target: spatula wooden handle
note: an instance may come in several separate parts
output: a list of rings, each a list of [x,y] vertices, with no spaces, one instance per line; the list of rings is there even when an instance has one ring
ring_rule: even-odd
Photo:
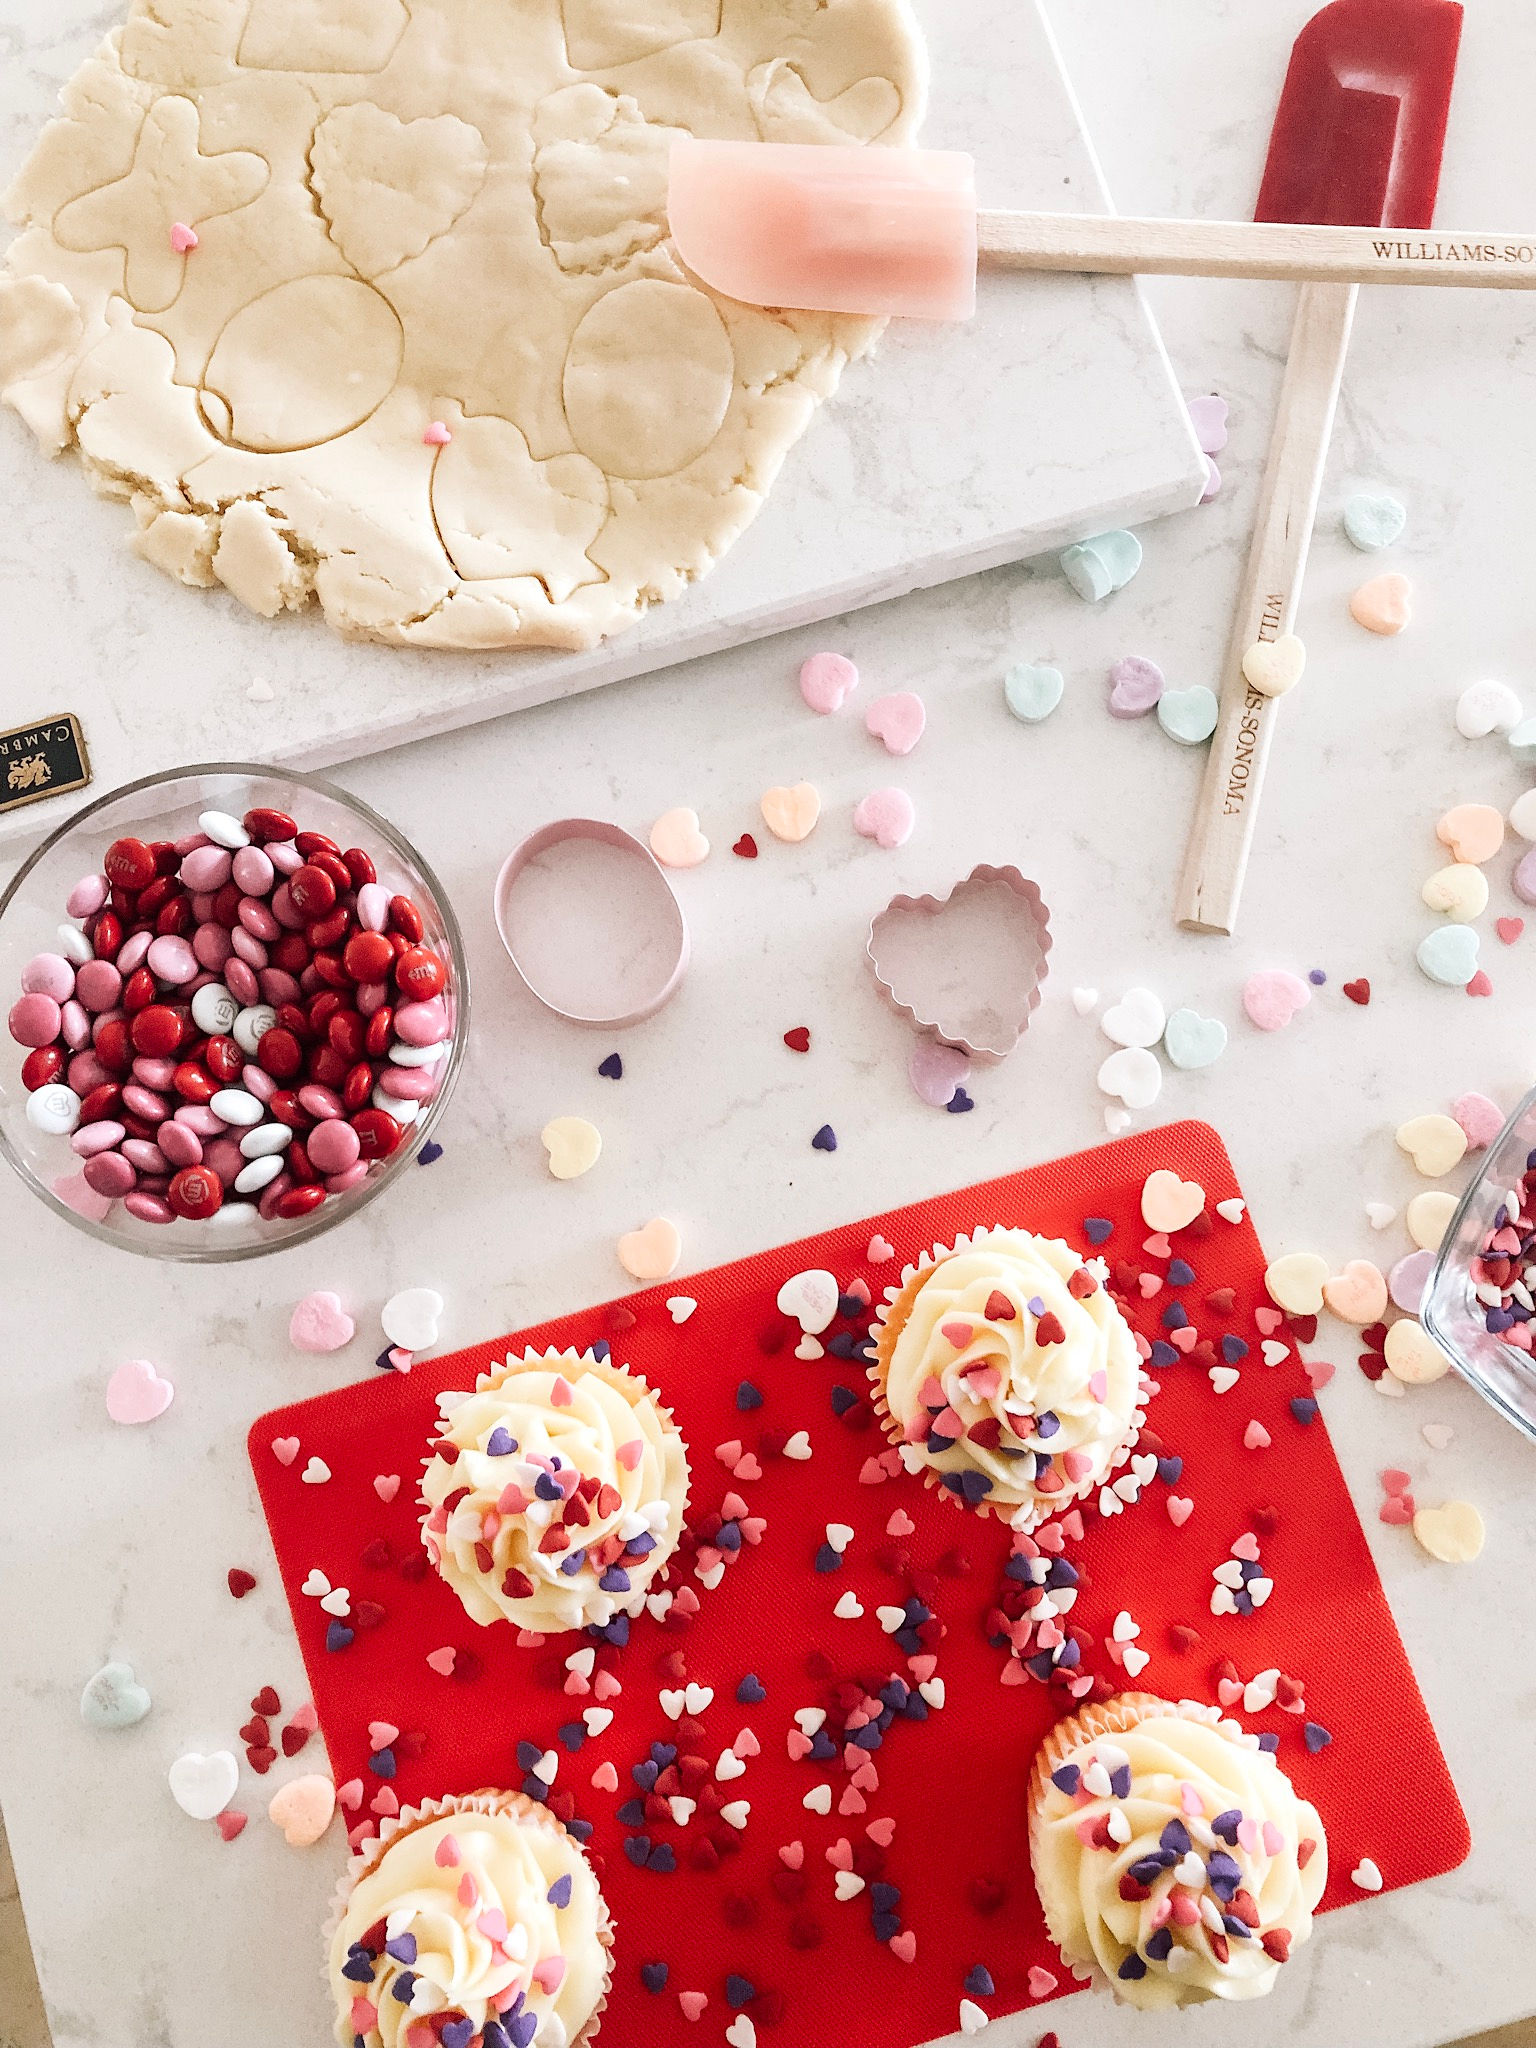
[[[983,210],[978,215],[978,253],[982,267],[1131,274],[1166,274],[1293,281],[1303,283],[1358,283],[1536,289],[1536,236],[1463,234],[1434,230],[1422,234],[1368,228],[1140,219],[1111,216],[1033,214]]]
[[[1354,286],[1313,286],[1301,291],[1253,540],[1221,680],[1219,721],[1211,745],[1176,902],[1176,919],[1186,929],[1230,935],[1235,927],[1268,753],[1281,702],[1254,691],[1243,676],[1242,660],[1252,645],[1293,632],[1358,293]]]

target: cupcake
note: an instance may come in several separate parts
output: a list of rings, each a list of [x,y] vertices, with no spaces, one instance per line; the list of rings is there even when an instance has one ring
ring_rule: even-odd
[[[1129,1457],[1142,1423],[1150,1384],[1143,1375],[1136,1339],[1106,1289],[1103,1262],[1084,1259],[1069,1244],[1020,1230],[984,1229],[920,1260],[888,1294],[874,1330],[876,1354],[870,1368],[877,1408],[907,1467],[968,1505],[998,1514],[1022,1532],[1090,1495]]]
[[[1306,1940],[1327,1879],[1327,1843],[1317,1811],[1297,1794],[1271,1753],[1217,1708],[1186,1701],[1174,1705],[1147,1694],[1125,1694],[1058,1722],[1037,1753],[1029,1790],[1029,1838],[1033,1870],[1049,1930],[1069,1965],[1081,1971],[1096,1965],[1121,2000],[1146,2010],[1212,1999],[1249,2000],[1266,1994],[1295,1947]]]
[[[347,2048],[477,2048],[573,2048],[596,2035],[610,1975],[611,1923],[597,1880],[580,1848],[546,1809],[516,1793],[487,1791],[405,1809],[351,1861],[328,1933],[327,1977],[336,2009],[335,2036]]]
[[[473,1394],[440,1396],[443,1421],[424,1470],[422,1535],[429,1557],[474,1620],[485,1626],[502,1619],[541,1634],[595,1626],[619,1641],[676,1547],[683,1525],[689,1479],[685,1445],[670,1415],[641,1378],[590,1353],[549,1351],[541,1356],[531,1351],[482,1375]]]

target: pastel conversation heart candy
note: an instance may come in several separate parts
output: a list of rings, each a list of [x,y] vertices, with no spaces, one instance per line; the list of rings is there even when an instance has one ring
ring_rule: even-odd
[[[878,698],[868,706],[865,716],[866,729],[874,737],[880,740],[890,755],[905,756],[911,752],[923,735],[926,725],[926,708],[922,698],[913,692],[900,692]]]
[[[1438,1250],[1457,1207],[1457,1198],[1448,1191],[1427,1190],[1414,1197],[1407,1205],[1404,1218],[1410,1237],[1423,1250],[1434,1252]]]
[[[1465,1135],[1469,1149],[1480,1150],[1492,1144],[1503,1128],[1504,1116],[1496,1102],[1476,1091],[1470,1091],[1457,1099],[1452,1105],[1451,1113]]]
[[[936,1107],[945,1107],[969,1076],[970,1062],[966,1055],[957,1049],[930,1039],[921,1039],[915,1044],[908,1063],[908,1076],[914,1090],[922,1100]]]
[[[290,1318],[289,1337],[295,1348],[310,1353],[327,1353],[344,1347],[355,1335],[355,1323],[334,1292],[319,1289],[296,1303]]]
[[[894,787],[886,787],[870,793],[855,806],[852,820],[855,830],[862,836],[875,840],[878,845],[889,850],[904,845],[915,827],[915,811],[911,800],[905,791]]]
[[[819,792],[810,783],[802,782],[793,786],[776,786],[764,792],[760,800],[760,807],[765,822],[776,837],[791,844],[803,841],[814,828],[820,815],[821,801]]]
[[[336,1806],[335,1789],[330,1779],[320,1774],[309,1774],[290,1781],[278,1789],[268,1806],[268,1817],[281,1831],[289,1847],[307,1847],[319,1841],[328,1828]]]
[[[1511,733],[1524,719],[1524,710],[1520,699],[1509,685],[1496,678],[1474,682],[1463,690],[1457,702],[1455,720],[1459,733],[1469,739],[1482,738],[1494,732]]]
[[[1452,1501],[1438,1507],[1419,1510],[1414,1516],[1412,1525],[1415,1538],[1430,1555],[1443,1562],[1462,1563],[1474,1561],[1481,1553],[1485,1540],[1485,1526],[1478,1510],[1471,1503]]]
[[[1349,1261],[1341,1273],[1329,1277],[1322,1289],[1324,1305],[1339,1319],[1363,1328],[1377,1321],[1384,1315],[1388,1300],[1388,1286],[1379,1269],[1370,1260]]]
[[[1109,709],[1112,716],[1122,720],[1135,719],[1155,710],[1166,686],[1165,674],[1158,665],[1145,657],[1130,655],[1119,659],[1109,671],[1110,686]]]
[[[1303,1252],[1285,1255],[1271,1263],[1265,1274],[1265,1287],[1276,1306],[1294,1315],[1316,1315],[1324,1305],[1324,1286],[1331,1277],[1328,1262],[1316,1254]]]
[[[1167,1169],[1159,1169],[1150,1174],[1143,1185],[1140,1207],[1143,1219],[1151,1230],[1166,1234],[1175,1233],[1187,1227],[1205,1209],[1205,1190],[1199,1183],[1182,1181],[1177,1174]]]
[[[234,1795],[238,1784],[238,1767],[234,1758],[228,1751],[218,1751],[207,1756],[193,1751],[178,1757],[169,1768],[168,1781],[174,1800],[191,1818],[210,1821],[227,1806]]]
[[[135,1725],[151,1711],[151,1694],[138,1682],[131,1665],[120,1661],[108,1661],[92,1676],[81,1695],[80,1708],[82,1719],[89,1725],[103,1730],[116,1731]]]
[[[1245,1012],[1253,1024],[1261,1030],[1274,1031],[1283,1028],[1310,1000],[1310,988],[1306,982],[1284,970],[1262,970],[1249,977],[1244,986],[1242,999]]]
[[[1511,885],[1516,896],[1524,903],[1536,905],[1536,846],[1519,861],[1511,880]]]
[[[1258,641],[1248,649],[1242,660],[1242,672],[1250,687],[1263,696],[1274,699],[1289,692],[1301,678],[1306,666],[1306,650],[1301,640],[1295,635],[1284,635],[1271,642]]]
[[[1422,1307],[1425,1291],[1434,1267],[1435,1253],[1419,1248],[1399,1260],[1392,1267],[1387,1284],[1391,1301],[1407,1315],[1417,1317]]]
[[[1221,453],[1228,444],[1228,403],[1217,395],[1202,395],[1187,401],[1187,411],[1201,449],[1209,458]]]
[[[1047,665],[1017,664],[1007,672],[1004,682],[1005,701],[1010,712],[1023,722],[1036,723],[1045,720],[1061,703],[1065,687],[1064,677],[1058,669]]]
[[[1210,738],[1217,724],[1220,706],[1215,695],[1206,685],[1197,684],[1181,690],[1164,690],[1156,706],[1158,722],[1167,736],[1184,745],[1200,745]]]
[[[1141,545],[1134,535],[1123,530],[1114,530],[1069,547],[1060,555],[1060,566],[1070,585],[1085,601],[1096,602],[1127,585],[1141,567],[1143,556]]]
[[[1407,510],[1397,499],[1386,493],[1360,493],[1350,499],[1344,510],[1343,521],[1345,533],[1354,546],[1362,552],[1375,552],[1393,544],[1402,535],[1407,523]]]
[[[1523,719],[1508,735],[1508,744],[1516,758],[1524,767],[1536,767],[1536,717]]]
[[[174,1385],[160,1375],[148,1361],[136,1359],[122,1363],[113,1373],[106,1388],[106,1406],[111,1420],[126,1425],[142,1424],[155,1419],[166,1411],[174,1397]]]
[[[1228,1029],[1220,1020],[1203,1018],[1192,1009],[1182,1008],[1169,1015],[1163,1038],[1164,1048],[1172,1065],[1187,1071],[1202,1069],[1214,1063],[1226,1049],[1228,1042]]]
[[[1106,1094],[1115,1097],[1129,1109],[1147,1108],[1156,1100],[1162,1086],[1162,1068],[1151,1051],[1142,1047],[1132,1046],[1116,1051],[1102,1063],[1097,1076],[1097,1086]]]
[[[1456,861],[1480,866],[1495,856],[1503,846],[1505,834],[1504,820],[1501,813],[1491,805],[1474,803],[1457,806],[1443,815],[1436,824],[1436,837],[1450,849]]]
[[[585,1173],[596,1163],[602,1148],[601,1135],[597,1128],[585,1119],[572,1116],[553,1119],[541,1131],[541,1141],[547,1153],[549,1171],[553,1177],[564,1180],[573,1179]]]
[[[1137,986],[1127,991],[1120,1001],[1106,1010],[1099,1021],[1106,1037],[1119,1046],[1149,1048],[1155,1046],[1163,1036],[1166,1025],[1164,1006],[1154,992]]]
[[[681,1257],[682,1243],[677,1227],[667,1219],[657,1217],[638,1230],[623,1235],[618,1239],[617,1251],[620,1262],[633,1277],[642,1281],[653,1281],[666,1278],[674,1271]]]
[[[677,807],[662,814],[652,826],[649,837],[650,850],[661,865],[676,869],[687,869],[701,864],[709,855],[710,843],[700,829],[697,812],[688,807]]]
[[[1465,987],[1478,971],[1479,937],[1474,929],[1464,924],[1456,923],[1446,925],[1428,934],[1419,944],[1415,957],[1422,972],[1430,979],[1446,986]]]
[[[1350,599],[1349,609],[1356,622],[1372,633],[1387,637],[1401,633],[1410,622],[1412,586],[1406,577],[1394,572],[1376,578],[1357,589]]]
[[[386,1302],[381,1312],[382,1328],[392,1345],[409,1352],[424,1350],[436,1342],[440,1318],[444,1307],[443,1297],[434,1290],[423,1286],[399,1291]]]
[[[807,658],[799,672],[799,687],[804,700],[811,709],[821,715],[829,715],[837,711],[848,696],[858,687],[859,673],[854,663],[842,655],[830,652],[817,652]]]
[[[1409,1156],[1418,1172],[1426,1178],[1438,1179],[1454,1169],[1466,1154],[1469,1136],[1455,1117],[1434,1113],[1411,1119],[1398,1127],[1395,1136],[1398,1147]]]
[[[1523,793],[1511,807],[1507,817],[1508,828],[1519,838],[1527,842],[1536,841],[1536,787]]]
[[[806,1269],[793,1275],[782,1284],[775,1301],[780,1313],[797,1321],[805,1334],[818,1335],[829,1327],[836,1314],[840,1292],[836,1276],[827,1269]]]
[[[1422,899],[1429,908],[1461,923],[1479,917],[1488,905],[1489,885],[1480,867],[1464,861],[1458,861],[1438,871],[1427,880],[1421,892]]]

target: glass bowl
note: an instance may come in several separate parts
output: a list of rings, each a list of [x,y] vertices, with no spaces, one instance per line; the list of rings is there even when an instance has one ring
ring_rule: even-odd
[[[20,1071],[24,1049],[0,1028],[0,1150],[39,1199],[71,1225],[100,1241],[153,1257],[198,1263],[247,1259],[310,1240],[366,1205],[409,1168],[439,1122],[462,1064],[469,1016],[469,984],[461,931],[440,883],[416,849],[369,806],[315,775],[242,763],[210,763],[145,778],[105,795],[72,816],[31,854],[0,899],[0,1019],[19,995],[22,966],[37,953],[58,950],[67,897],[81,877],[100,872],[105,850],[119,836],[172,840],[197,831],[199,814],[209,809],[240,815],[256,806],[281,810],[346,847],[360,847],[372,857],[382,886],[411,898],[422,915],[425,942],[444,957],[450,975],[443,997],[451,1012],[451,1042],[439,1088],[389,1156],[373,1163],[365,1179],[299,1218],[261,1218],[254,1202],[228,1202],[206,1222],[153,1223],[133,1216],[116,1200],[102,1219],[80,1214],[54,1192],[54,1182],[77,1174],[82,1164],[66,1137],[47,1134],[29,1123]]]
[[[1536,1441],[1536,1358],[1487,1329],[1488,1307],[1477,1298],[1471,1265],[1506,1214],[1506,1193],[1521,1190],[1522,1176],[1536,1168],[1536,1093],[1534,1089],[1517,1106],[1499,1137],[1490,1145],[1480,1170],[1462,1198],[1444,1238],[1422,1303],[1422,1322],[1460,1374],[1516,1428]]]

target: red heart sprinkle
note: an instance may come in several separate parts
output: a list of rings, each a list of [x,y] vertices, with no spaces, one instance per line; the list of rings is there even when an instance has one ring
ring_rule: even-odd
[[[280,1736],[282,1750],[285,1757],[290,1759],[300,1753],[308,1742],[312,1731],[307,1728],[290,1724],[283,1729]]]
[[[1249,1520],[1253,1528],[1258,1534],[1266,1536],[1274,1533],[1280,1522],[1280,1515],[1278,1510],[1272,1506],[1267,1506],[1250,1510]]]
[[[1374,1353],[1360,1355],[1358,1362],[1361,1370],[1368,1379],[1374,1382],[1381,1379],[1386,1370],[1385,1359],[1381,1356]]]
[[[1479,970],[1466,985],[1466,993],[1472,997],[1487,997],[1493,994],[1493,985],[1486,972]]]
[[[227,1582],[230,1593],[236,1600],[241,1599],[258,1585],[254,1574],[241,1568],[231,1568],[227,1574]]]
[[[242,1743],[258,1746],[266,1745],[270,1739],[270,1728],[266,1718],[257,1715],[238,1730],[238,1736]]]
[[[354,1602],[351,1619],[357,1628],[370,1629],[381,1624],[386,1616],[386,1611],[379,1603],[359,1600]]]
[[[783,1034],[783,1041],[792,1051],[806,1053],[810,1048],[810,1033],[808,1027],[794,1027]]]
[[[1197,1645],[1200,1639],[1198,1631],[1188,1624],[1175,1623],[1170,1625],[1169,1635],[1175,1649],[1182,1654],[1186,1654]]]
[[[1371,1000],[1371,984],[1367,978],[1363,977],[1343,984],[1343,993],[1353,1003],[1362,1007],[1368,1006]]]
[[[251,1745],[246,1748],[247,1761],[252,1769],[259,1775],[265,1775],[276,1761],[277,1752],[269,1745]]]
[[[1523,934],[1525,923],[1521,917],[1502,917],[1496,920],[1496,930],[1499,938],[1505,945],[1514,945]]]
[[[269,1684],[263,1687],[250,1703],[252,1713],[269,1717],[281,1712],[280,1696]]]
[[[235,1809],[227,1809],[216,1816],[215,1824],[224,1842],[231,1842],[243,1832],[247,1824],[247,1817],[245,1813]]]
[[[610,1331],[617,1334],[634,1327],[637,1319],[633,1311],[621,1304],[615,1304],[608,1309],[605,1320]]]
[[[754,859],[758,857],[758,846],[753,836],[749,833],[744,833],[732,846],[733,854],[745,859]]]

